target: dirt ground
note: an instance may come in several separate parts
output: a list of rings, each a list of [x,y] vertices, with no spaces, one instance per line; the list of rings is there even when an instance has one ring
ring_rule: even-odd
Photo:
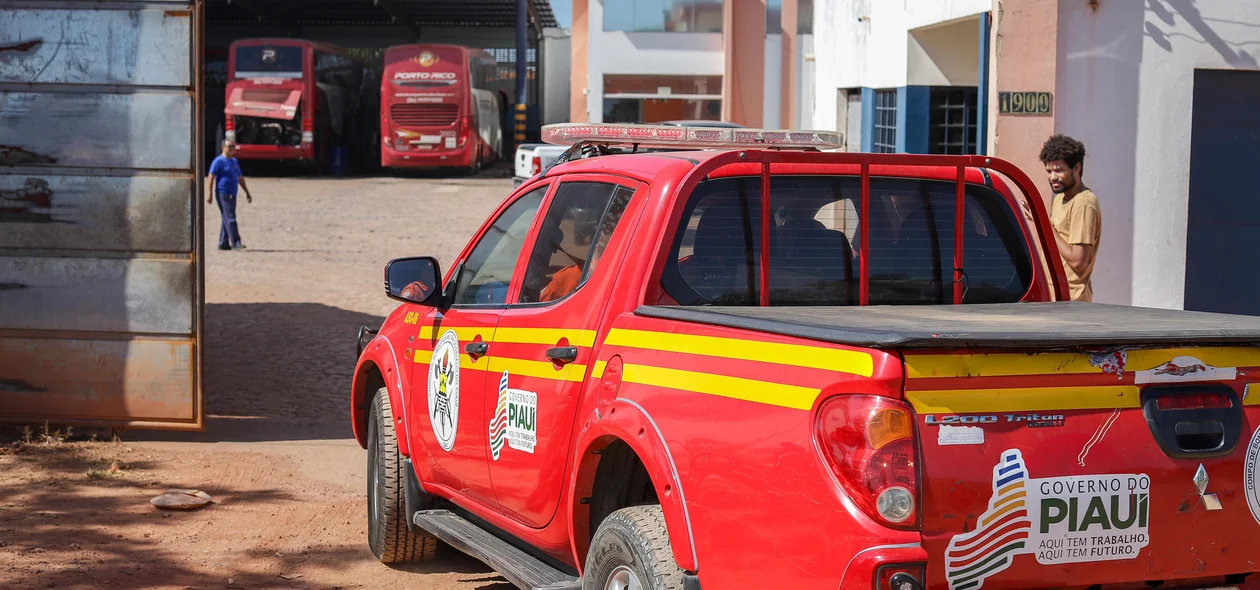
[[[247,178],[255,201],[238,205],[244,251],[218,251],[219,212],[209,205],[206,218],[205,401],[208,428],[202,433],[124,432],[90,442],[78,431],[69,439],[37,426],[28,436],[12,429],[1,434],[13,443],[0,446],[0,588],[407,588],[507,590],[513,587],[480,563],[450,549],[436,562],[392,569],[376,562],[366,546],[365,453],[351,437],[348,397],[358,326],[377,326],[394,306],[382,293],[382,264],[394,256],[431,254],[448,263],[512,186],[502,167],[476,178],[373,178],[359,179]],[[169,488],[197,488],[210,493],[216,503],[194,512],[162,512],[148,501]]]

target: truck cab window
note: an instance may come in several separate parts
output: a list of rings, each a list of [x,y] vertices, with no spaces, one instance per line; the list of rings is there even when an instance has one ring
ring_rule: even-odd
[[[544,185],[521,197],[507,208],[485,233],[466,259],[456,278],[454,305],[502,305],[506,303],[506,295],[520,254],[547,189]]]
[[[558,300],[577,290],[594,271],[633,194],[633,189],[615,184],[589,182],[567,182],[560,186],[547,213],[527,266],[519,303],[538,303]]]
[[[856,177],[824,176],[775,176],[771,178],[770,301],[772,305],[857,305],[859,292],[860,230],[860,186]],[[759,305],[758,280],[761,264],[761,177],[708,179],[697,187],[684,209],[684,225],[678,234],[661,281],[668,295],[682,305]],[[953,301],[954,213],[955,188],[953,182],[916,179],[874,178],[871,183],[869,257],[870,304],[915,304],[948,303]],[[987,186],[967,185],[964,224],[964,303],[1018,302],[1032,284],[1031,256],[1013,211],[1003,196]]]

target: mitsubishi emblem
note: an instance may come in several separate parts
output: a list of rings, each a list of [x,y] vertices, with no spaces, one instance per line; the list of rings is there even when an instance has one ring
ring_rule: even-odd
[[[1207,493],[1209,482],[1209,477],[1203,464],[1200,464],[1192,478],[1198,494],[1189,494],[1180,506],[1178,511],[1182,513],[1192,512],[1202,505],[1207,511],[1221,511],[1223,507],[1216,493]]]

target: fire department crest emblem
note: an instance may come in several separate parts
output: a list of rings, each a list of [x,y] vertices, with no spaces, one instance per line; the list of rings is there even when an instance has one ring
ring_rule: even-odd
[[[428,400],[429,416],[436,438],[443,449],[449,451],[453,448],[458,428],[459,398],[459,364],[460,354],[458,337],[454,331],[448,329],[440,338],[434,349],[429,367],[428,380]]]
[[[416,59],[417,63],[425,68],[430,67],[438,61],[436,56],[432,52],[424,51]]]

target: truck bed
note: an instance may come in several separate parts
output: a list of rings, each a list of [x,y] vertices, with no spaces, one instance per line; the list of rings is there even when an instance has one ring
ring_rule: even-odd
[[[636,315],[751,330],[869,348],[1065,348],[1183,344],[1219,344],[1260,343],[1260,317],[1243,316],[1078,302],[910,306],[742,307],[643,306],[636,310]]]

